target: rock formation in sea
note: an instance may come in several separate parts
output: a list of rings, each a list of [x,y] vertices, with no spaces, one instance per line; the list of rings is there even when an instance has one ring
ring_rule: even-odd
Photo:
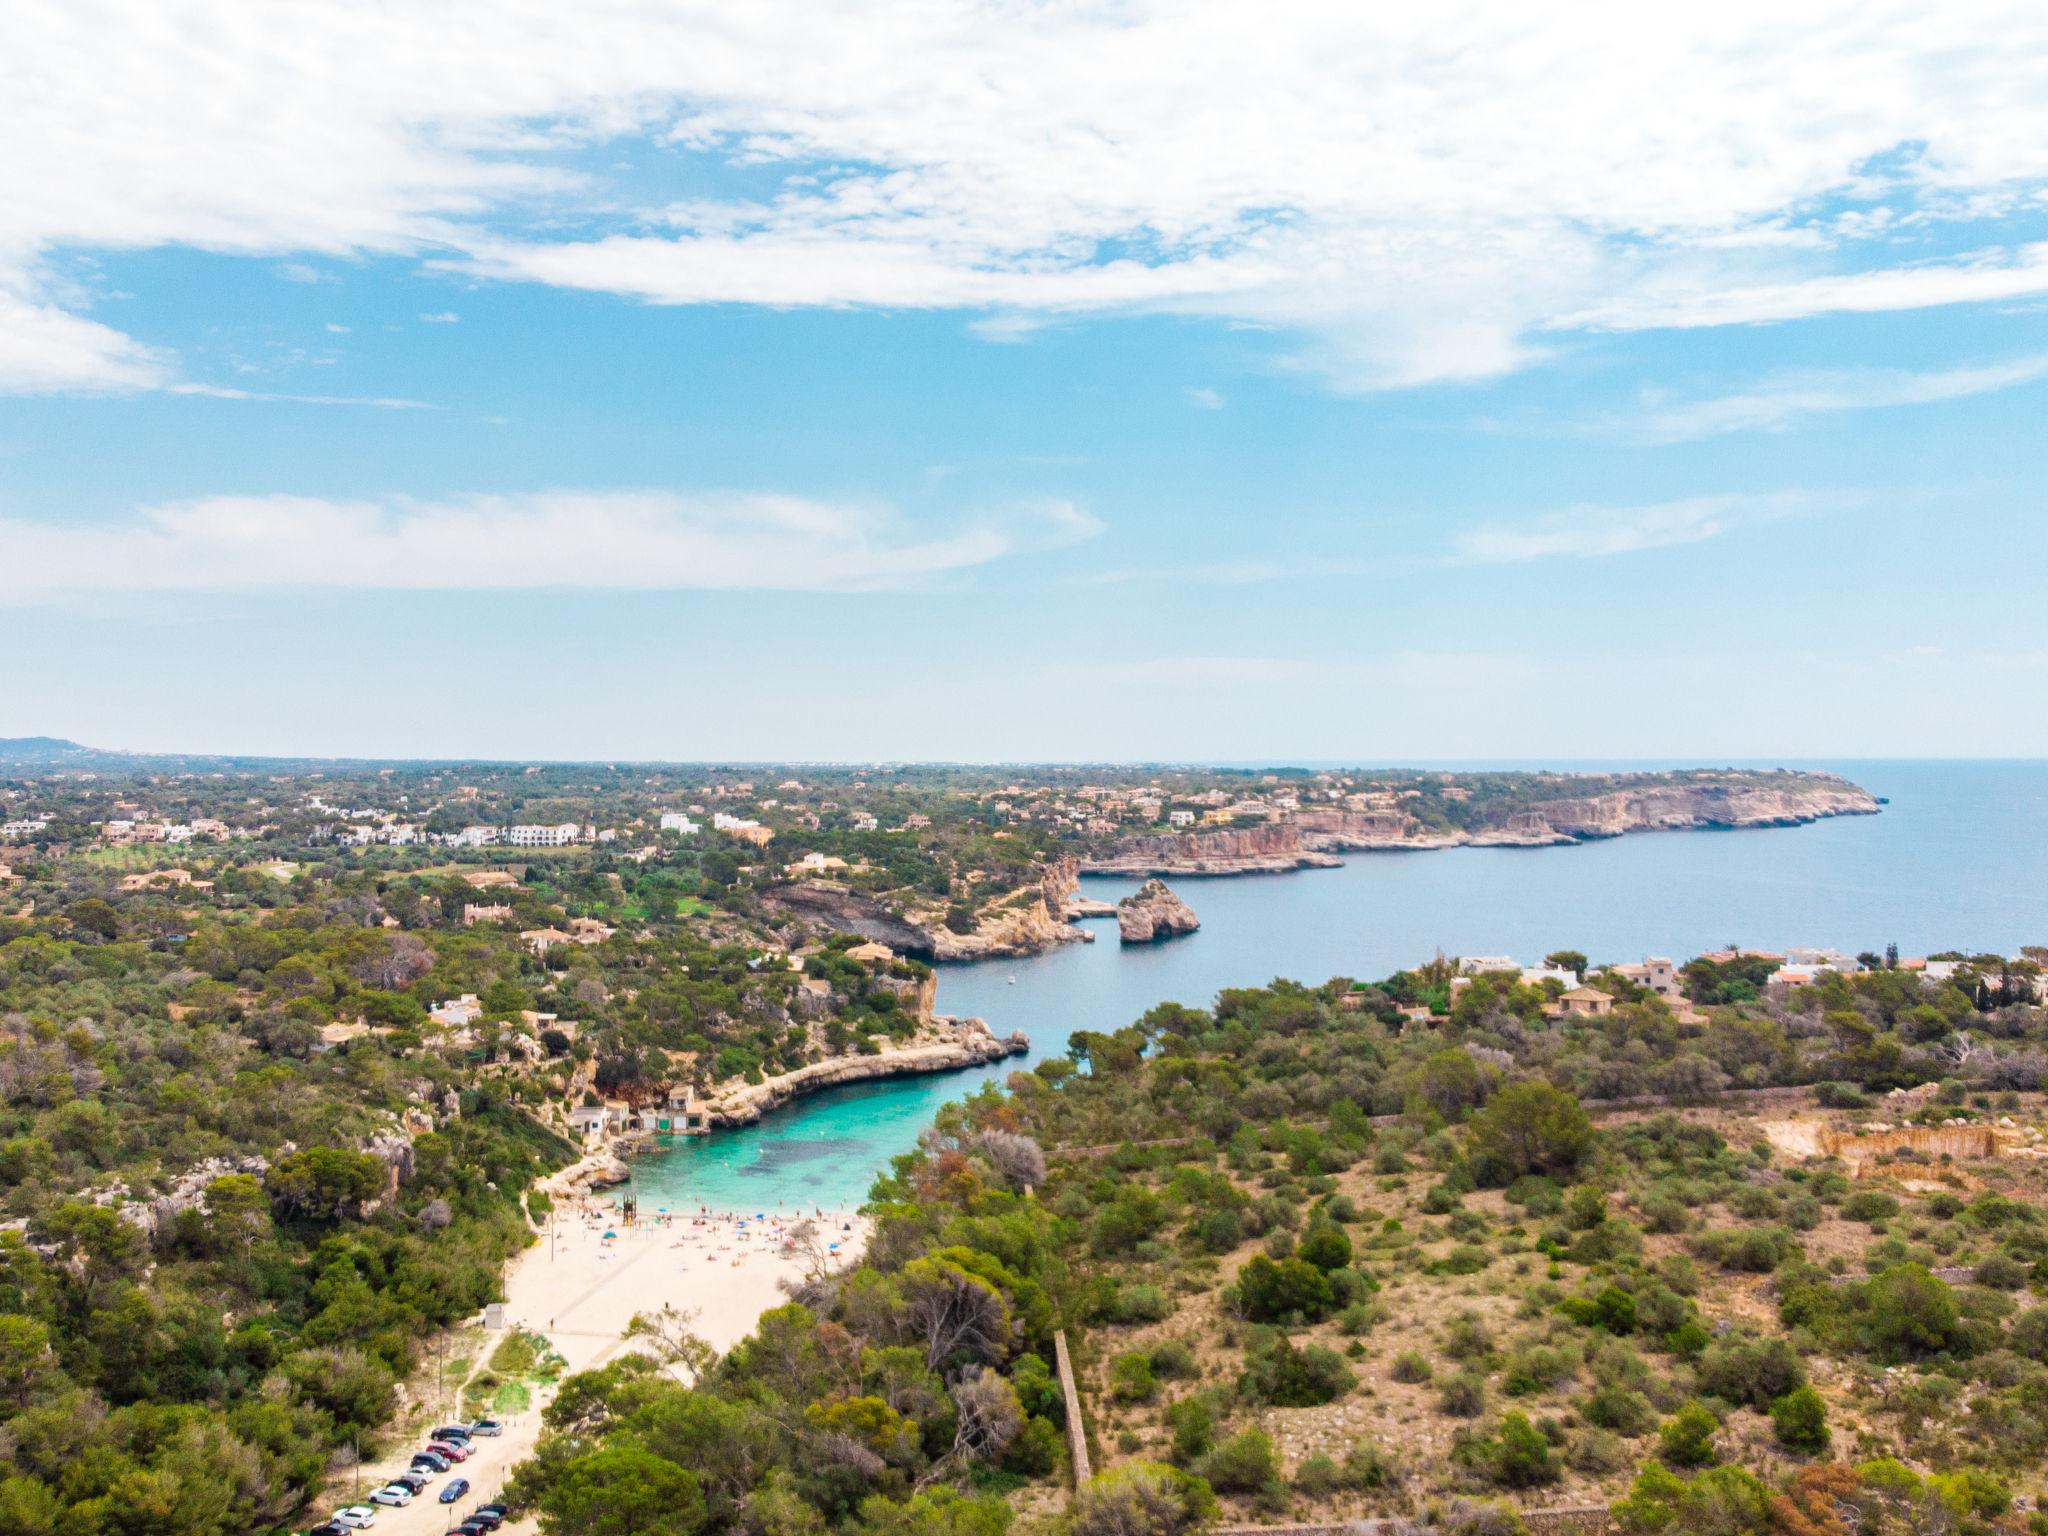
[[[1126,944],[1147,943],[1194,931],[1201,926],[1198,917],[1171,889],[1158,879],[1149,879],[1135,892],[1119,901],[1116,908],[1121,942]]]

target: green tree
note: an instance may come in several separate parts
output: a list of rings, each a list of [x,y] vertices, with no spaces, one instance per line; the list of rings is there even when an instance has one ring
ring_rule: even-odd
[[[1506,1185],[1524,1174],[1537,1173],[1558,1177],[1574,1174],[1593,1147],[1594,1129],[1575,1097],[1541,1081],[1525,1081],[1501,1089],[1467,1124],[1467,1153],[1475,1178],[1486,1185]]]
[[[706,1513],[702,1487],[693,1473],[630,1442],[611,1444],[571,1462],[556,1474],[540,1500],[540,1527],[551,1536],[692,1536],[705,1525]]]
[[[1788,1449],[1807,1454],[1818,1454],[1827,1450],[1831,1442],[1831,1433],[1827,1425],[1825,1400],[1809,1384],[1780,1397],[1771,1404],[1771,1412],[1776,1438]]]
[[[1719,1420],[1706,1405],[1695,1399],[1684,1404],[1659,1430],[1659,1455],[1672,1466],[1689,1468],[1709,1465],[1719,1459],[1713,1441],[1720,1427]]]

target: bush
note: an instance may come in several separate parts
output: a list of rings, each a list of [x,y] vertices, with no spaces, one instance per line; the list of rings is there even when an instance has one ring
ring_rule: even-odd
[[[1558,1480],[1559,1465],[1545,1436],[1522,1413],[1508,1413],[1501,1421],[1498,1432],[1486,1451],[1487,1470],[1494,1481],[1505,1487],[1520,1489],[1541,1486]]]
[[[1604,1387],[1595,1392],[1586,1402],[1583,1415],[1590,1424],[1633,1438],[1647,1433],[1656,1425],[1657,1418],[1655,1410],[1647,1398],[1640,1392],[1620,1387]]]
[[[1803,1364],[1789,1342],[1781,1338],[1761,1339],[1751,1336],[1738,1336],[1714,1342],[1701,1352],[1696,1369],[1697,1384],[1704,1392],[1737,1407],[1746,1405],[1765,1412],[1774,1400],[1806,1384]]]
[[[1163,1342],[1152,1349],[1149,1356],[1150,1364],[1155,1377],[1164,1380],[1192,1378],[1196,1373],[1196,1361],[1192,1350],[1185,1342],[1176,1339]]]
[[[1207,1400],[1200,1396],[1190,1396],[1176,1401],[1168,1406],[1162,1417],[1171,1434],[1170,1456],[1176,1465],[1187,1466],[1206,1454],[1212,1446],[1214,1430],[1214,1414]]]
[[[1170,1315],[1172,1308],[1169,1300],[1161,1288],[1155,1285],[1139,1283],[1122,1286],[1117,1293],[1114,1311],[1115,1318],[1120,1323],[1135,1324],[1161,1321]]]
[[[1150,1357],[1142,1353],[1132,1352],[1119,1356],[1112,1364],[1110,1374],[1110,1389],[1112,1398],[1124,1402],[1138,1402],[1151,1400],[1155,1391],[1155,1381]]]
[[[1803,1251],[1797,1240],[1789,1231],[1775,1227],[1726,1229],[1698,1234],[1691,1243],[1695,1251],[1727,1270],[1754,1273],[1769,1273]]]
[[[1258,1492],[1279,1479],[1279,1462],[1270,1438],[1258,1429],[1246,1429],[1213,1449],[1200,1465],[1199,1473],[1214,1490],[1229,1493]]]
[[[1468,1419],[1477,1418],[1484,1412],[1486,1397],[1484,1373],[1469,1369],[1460,1372],[1444,1383],[1439,1395],[1438,1410],[1448,1416]]]
[[[1332,1402],[1349,1392],[1357,1379],[1335,1350],[1312,1344],[1298,1350],[1283,1336],[1269,1350],[1251,1357],[1240,1379],[1240,1387],[1248,1396],[1278,1407],[1310,1407]]]
[[[1275,1260],[1259,1254],[1246,1263],[1239,1275],[1238,1292],[1245,1316],[1257,1322],[1312,1321],[1326,1316],[1335,1301],[1330,1283],[1323,1271],[1297,1257]]]
[[[1887,1219],[1899,1213],[1900,1205],[1896,1198],[1882,1191],[1866,1190],[1853,1193],[1842,1203],[1841,1214],[1846,1219],[1873,1223]]]
[[[1816,1084],[1813,1090],[1816,1103],[1824,1108],[1839,1109],[1858,1109],[1867,1107],[1869,1103],[1867,1096],[1853,1084],[1839,1081],[1829,1081]]]
[[[1346,1269],[1352,1261],[1353,1251],[1349,1237],[1333,1221],[1320,1220],[1312,1222],[1302,1240],[1298,1253],[1300,1259],[1324,1272]]]
[[[1410,1384],[1427,1383],[1433,1377],[1433,1368],[1427,1358],[1418,1351],[1408,1350],[1397,1356],[1391,1368],[1391,1375],[1395,1381]]]
[[[1669,1465],[1688,1468],[1710,1465],[1718,1459],[1713,1443],[1720,1421],[1705,1404],[1693,1399],[1684,1405],[1659,1429],[1659,1456]]]
[[[1819,1454],[1827,1450],[1831,1442],[1831,1434],[1826,1422],[1826,1405],[1820,1394],[1807,1384],[1773,1401],[1770,1411],[1776,1437],[1780,1444],[1791,1450],[1806,1454]]]
[[[1884,1270],[1863,1287],[1864,1333],[1873,1352],[1887,1359],[1902,1359],[1947,1349],[1956,1330],[1960,1310],[1952,1288],[1919,1264],[1905,1263]]]
[[[1185,1536],[1214,1517],[1217,1507],[1210,1484],[1177,1469],[1153,1463],[1135,1462],[1118,1466],[1094,1478],[1075,1498],[1069,1524],[1074,1536]]]

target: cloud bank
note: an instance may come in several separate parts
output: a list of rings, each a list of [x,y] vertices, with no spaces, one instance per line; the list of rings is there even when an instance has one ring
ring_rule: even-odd
[[[266,592],[338,589],[402,591],[664,589],[854,592],[911,587],[924,580],[1092,537],[1100,527],[1088,514],[1064,501],[1012,507],[936,531],[913,530],[889,509],[755,493],[556,492],[432,502],[337,501],[295,496],[219,497],[148,507],[125,523],[82,526],[0,519],[0,563],[9,571],[3,597],[19,602],[85,592]]]
[[[1325,3],[1276,10],[1218,1],[1014,7],[998,0],[863,4],[458,0],[422,7],[302,0],[284,28],[263,8],[194,0],[78,0],[11,7],[0,21],[0,139],[20,149],[0,160],[0,390],[135,390],[169,379],[166,360],[91,318],[42,274],[65,251],[183,246],[268,259],[397,253],[467,275],[609,293],[648,303],[958,308],[996,335],[1075,315],[1168,313],[1272,327],[1338,386],[1372,388],[1491,377],[1531,363],[1567,334],[1749,323],[2048,295],[2048,248],[2036,239],[2048,176],[2048,10],[2029,3],[1733,5],[1539,10],[1494,0],[1402,9]]]

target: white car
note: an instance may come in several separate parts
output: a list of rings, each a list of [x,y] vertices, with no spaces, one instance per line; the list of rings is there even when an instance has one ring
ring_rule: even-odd
[[[469,1431],[473,1436],[494,1437],[503,1434],[503,1427],[499,1422],[489,1419],[481,1419],[469,1425]]]
[[[413,1501],[415,1494],[412,1489],[400,1483],[392,1483],[373,1492],[369,1497],[371,1503],[401,1507]]]
[[[365,1505],[358,1505],[344,1508],[336,1512],[332,1518],[334,1522],[353,1530],[361,1530],[373,1525],[377,1518],[375,1510]]]

